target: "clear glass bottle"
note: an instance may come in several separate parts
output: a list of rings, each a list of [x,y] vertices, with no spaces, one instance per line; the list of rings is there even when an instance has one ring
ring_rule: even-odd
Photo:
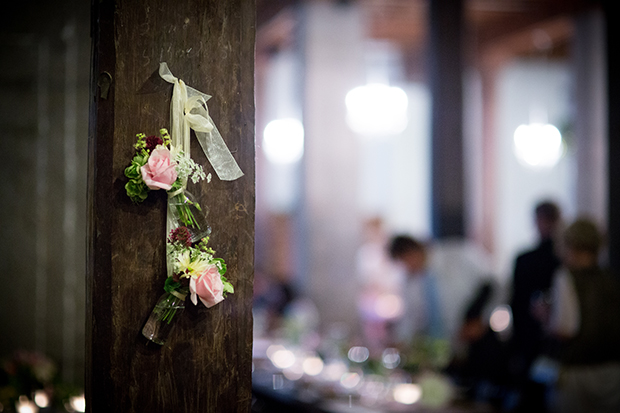
[[[163,345],[166,341],[174,327],[175,320],[183,311],[185,307],[185,295],[175,291],[163,293],[153,309],[149,318],[142,329],[142,334],[148,339],[156,344]]]

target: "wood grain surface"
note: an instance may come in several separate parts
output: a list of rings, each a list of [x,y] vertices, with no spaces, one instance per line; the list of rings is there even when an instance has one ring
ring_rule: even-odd
[[[87,294],[87,355],[86,394],[89,412],[248,412],[251,402],[252,302],[254,239],[254,62],[255,8],[252,0],[183,0],[115,1],[93,1],[93,58],[90,123],[89,206],[90,219]],[[157,134],[161,127],[169,127],[169,106],[173,86],[158,78],[157,69],[162,61],[167,62],[173,74],[194,88],[213,96],[208,103],[211,116],[245,175],[234,182],[220,181],[193,138],[192,157],[214,176],[210,183],[191,184],[189,189],[208,212],[208,219],[213,230],[210,244],[228,264],[227,276],[235,288],[235,294],[210,309],[187,302],[188,306],[177,322],[171,338],[163,347],[151,344],[139,332],[162,292],[165,278],[165,216],[166,192],[152,192],[144,203],[135,206],[126,195],[124,171],[134,153],[132,146],[137,133]],[[112,85],[107,98],[103,99],[97,86],[98,77],[105,71],[112,76]]]

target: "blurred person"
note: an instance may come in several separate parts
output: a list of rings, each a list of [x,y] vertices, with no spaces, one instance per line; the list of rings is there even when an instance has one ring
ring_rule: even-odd
[[[552,298],[548,322],[549,331],[560,340],[558,355],[561,367],[557,387],[556,407],[558,412],[564,413],[581,412],[620,412],[620,281],[598,265],[598,260],[602,242],[602,237],[596,225],[588,219],[578,219],[566,229],[563,238],[563,268],[553,280]]]
[[[407,235],[398,235],[393,238],[389,246],[389,253],[392,258],[403,265],[406,272],[406,278],[401,292],[404,303],[404,310],[403,315],[396,326],[396,341],[405,344],[410,343],[416,335],[425,335],[435,338],[444,338],[445,334],[440,303],[437,278],[428,265],[428,254],[426,246],[420,241]]]
[[[389,248],[390,256],[399,263],[405,274],[402,278],[400,292],[404,302],[403,316],[396,326],[397,340],[408,342],[417,334],[448,340],[453,350],[458,350],[459,342],[458,333],[461,326],[465,309],[481,282],[492,280],[486,255],[475,245],[467,240],[449,239],[427,244],[407,235],[396,235],[391,241]]]
[[[545,411],[545,397],[546,389],[544,385],[534,382],[530,377],[530,370],[534,361],[543,351],[545,343],[545,337],[542,324],[532,313],[532,306],[537,300],[541,300],[548,296],[554,274],[560,266],[560,260],[556,252],[555,238],[559,227],[561,216],[560,208],[554,203],[550,201],[544,201],[537,204],[534,210],[534,217],[539,240],[538,245],[533,249],[522,253],[516,258],[513,272],[510,303],[513,319],[513,330],[510,346],[510,369],[519,402],[515,410],[524,411]]]

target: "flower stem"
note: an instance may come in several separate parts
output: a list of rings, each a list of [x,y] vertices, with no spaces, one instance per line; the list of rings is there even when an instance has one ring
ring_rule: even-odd
[[[176,207],[179,218],[184,225],[185,226],[189,227],[189,226],[193,227],[197,229],[201,229],[198,222],[191,211],[190,206],[186,203],[180,203],[175,205]],[[192,202],[190,201],[186,199],[187,202]]]
[[[178,298],[174,297],[175,296],[170,295],[163,301],[158,304],[160,310],[159,321],[170,323],[176,314],[178,307],[179,309],[179,305],[177,302]]]
[[[166,321],[169,325],[172,320],[177,310],[175,307],[171,307],[164,311],[160,320],[162,321]]]

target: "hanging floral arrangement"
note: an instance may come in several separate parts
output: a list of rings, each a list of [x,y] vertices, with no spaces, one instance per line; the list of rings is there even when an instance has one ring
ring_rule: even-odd
[[[202,167],[190,158],[190,129],[194,130],[195,135],[220,180],[235,180],[243,175],[210,117],[206,103],[210,96],[191,88],[172,75],[166,63],[161,63],[159,74],[165,80],[174,85],[171,107],[171,134],[163,127],[159,132],[160,136],[137,133],[136,152],[125,172],[128,181],[125,186],[128,197],[135,203],[142,203],[152,190],[164,190],[168,192],[166,252],[168,273],[163,284],[164,293],[154,308],[142,331],[145,337],[158,344],[164,344],[174,325],[172,321],[185,307],[185,300],[188,293],[193,304],[197,305],[199,300],[207,309],[224,300],[227,294],[235,293],[233,286],[225,276],[227,268],[224,260],[215,256],[215,252],[208,244],[211,231],[202,208],[187,189],[188,182],[197,183],[202,180],[211,181],[211,174],[206,175]]]

